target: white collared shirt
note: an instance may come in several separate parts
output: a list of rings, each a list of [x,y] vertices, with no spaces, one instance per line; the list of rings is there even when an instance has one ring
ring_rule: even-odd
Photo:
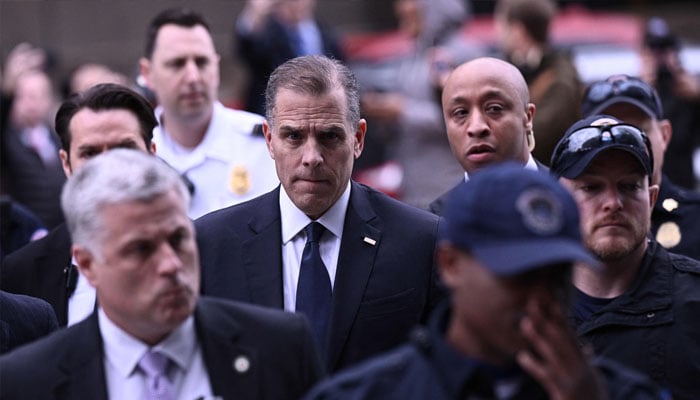
[[[263,117],[254,113],[226,108],[219,101],[213,104],[212,119],[201,143],[191,150],[180,145],[167,134],[167,121],[163,121],[161,107],[155,110],[160,125],[153,129],[153,141],[156,145],[156,155],[163,159],[181,174],[185,174],[195,187],[188,215],[194,219],[212,211],[248,200],[273,190],[279,183],[274,163],[269,154],[264,138],[252,135],[253,127],[257,124],[262,124]]]
[[[281,185],[279,199],[281,216],[282,240],[283,284],[284,309],[293,312],[296,308],[296,296],[302,255],[306,242],[304,228],[313,221],[295,206]],[[326,231],[321,238],[319,245],[322,260],[325,265],[329,275],[332,288],[334,284],[345,218],[350,196],[350,181],[347,187],[335,204],[322,216],[317,221],[325,227]]]
[[[525,169],[538,171],[538,167],[537,164],[531,153],[529,153],[528,161],[527,162],[524,167]],[[465,182],[469,182],[469,175],[465,170]]]
[[[147,345],[115,325],[100,307],[98,311],[98,320],[104,348],[104,357],[103,362],[105,369],[108,398],[113,399],[142,399],[146,389],[146,380],[145,376],[138,367],[139,361],[149,349]],[[178,399],[210,398],[212,394],[208,376],[194,327],[194,319],[191,315],[186,320],[161,342],[152,348],[168,356],[175,365],[171,365],[168,374]]]

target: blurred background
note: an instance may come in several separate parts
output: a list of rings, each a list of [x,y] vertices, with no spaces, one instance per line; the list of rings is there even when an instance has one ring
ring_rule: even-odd
[[[47,50],[51,56],[49,72],[57,86],[78,65],[88,62],[103,63],[130,77],[135,77],[137,61],[142,52],[146,26],[151,18],[164,8],[182,5],[188,6],[202,13],[209,20],[216,46],[222,56],[222,74],[221,97],[227,104],[235,104],[240,95],[242,83],[246,78],[245,71],[233,58],[233,31],[236,18],[246,4],[244,0],[110,0],[0,0],[0,57],[4,60],[12,48],[23,41]],[[578,45],[580,51],[575,53],[582,79],[586,80],[600,73],[596,68],[603,68],[607,64],[634,71],[634,52],[641,38],[645,21],[652,16],[664,17],[673,31],[680,34],[684,43],[690,45],[700,43],[700,1],[640,0],[623,0],[615,1],[591,0],[586,1],[559,1],[560,14],[554,26],[554,42],[563,45]],[[351,58],[373,39],[366,34],[375,34],[395,30],[397,26],[392,0],[317,0],[317,17],[339,32]],[[465,21],[465,36],[473,35],[472,39],[492,45],[495,40],[492,30],[493,0],[471,0],[472,19]],[[693,46],[693,52],[683,53],[689,68],[700,72],[700,57]]]

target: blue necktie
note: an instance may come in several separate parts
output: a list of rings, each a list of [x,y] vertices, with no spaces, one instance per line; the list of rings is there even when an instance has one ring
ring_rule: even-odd
[[[304,229],[307,239],[302,255],[296,300],[296,311],[304,313],[308,318],[315,335],[322,357],[325,357],[326,347],[327,328],[331,313],[332,293],[330,278],[321,258],[319,247],[319,241],[325,229],[320,223],[312,222]]]

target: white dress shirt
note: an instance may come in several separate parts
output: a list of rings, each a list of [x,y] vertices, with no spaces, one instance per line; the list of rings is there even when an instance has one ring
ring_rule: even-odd
[[[528,160],[524,168],[530,170],[538,170],[538,167],[536,162],[534,158],[530,152]],[[465,170],[465,182],[469,182],[469,175]]]
[[[313,222],[309,217],[296,207],[281,185],[279,199],[281,216],[282,240],[283,284],[284,309],[292,312],[296,310],[296,296],[302,255],[306,242],[306,236],[304,229],[309,223]],[[321,258],[329,274],[331,284],[333,288],[336,273],[343,228],[350,195],[350,181],[346,189],[333,206],[322,216],[318,220],[326,229],[319,243]]]
[[[109,399],[142,399],[146,389],[146,377],[138,367],[139,361],[149,349],[147,345],[115,325],[100,307],[98,311],[99,325],[104,347],[104,363],[108,396]],[[194,326],[194,317],[190,316],[168,336],[152,349],[167,355],[174,364],[170,366],[168,374],[178,399],[189,400],[200,398],[211,398],[212,394],[207,371],[204,363],[200,346],[198,342]]]

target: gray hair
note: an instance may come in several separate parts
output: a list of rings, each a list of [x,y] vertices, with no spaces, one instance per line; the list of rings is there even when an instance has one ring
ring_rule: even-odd
[[[347,105],[346,116],[347,121],[353,129],[357,128],[360,118],[360,104],[359,85],[355,76],[349,68],[337,60],[317,55],[312,55],[294,58],[277,67],[269,79],[265,94],[266,106],[266,117],[270,125],[274,125],[273,116],[276,98],[280,89],[287,89],[311,95],[319,95],[326,94],[337,88],[342,88],[346,96]]]
[[[84,246],[96,254],[101,254],[96,242],[100,237],[102,223],[99,212],[104,206],[133,201],[147,201],[174,190],[181,196],[186,210],[189,206],[190,196],[188,191],[177,172],[158,158],[138,150],[128,149],[115,149],[104,153],[88,161],[72,175],[63,188],[61,199],[61,203],[68,227],[73,243]]]

